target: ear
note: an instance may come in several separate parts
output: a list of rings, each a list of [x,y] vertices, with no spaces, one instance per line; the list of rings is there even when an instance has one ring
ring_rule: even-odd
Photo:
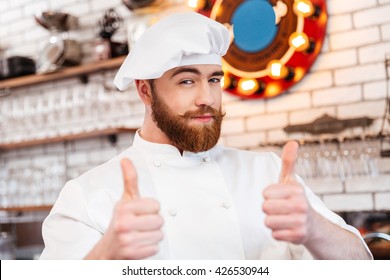
[[[152,97],[151,96],[151,89],[148,81],[146,80],[136,80],[135,82],[138,93],[141,99],[145,105],[150,105]]]

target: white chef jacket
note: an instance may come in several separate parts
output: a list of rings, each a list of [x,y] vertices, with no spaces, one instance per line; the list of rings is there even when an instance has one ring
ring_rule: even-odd
[[[265,215],[262,210],[263,197],[262,192],[265,187],[278,181],[281,164],[280,160],[275,154],[252,152],[223,147],[219,145],[206,152],[194,153],[184,151],[182,156],[176,147],[165,144],[158,144],[145,141],[136,133],[133,145],[125,151],[111,160],[68,182],[62,190],[57,201],[43,224],[43,236],[45,247],[40,259],[83,259],[102,236],[109,226],[115,204],[120,199],[123,192],[123,180],[120,164],[121,158],[128,158],[133,161],[138,175],[138,184],[141,196],[153,198],[160,202],[160,212],[164,219],[163,233],[164,237],[159,246],[159,252],[150,259],[312,259],[310,253],[302,246],[276,240],[272,238],[270,230],[264,224]],[[361,237],[356,229],[346,224],[339,216],[327,209],[320,199],[310,189],[305,186],[308,199],[313,208],[325,217],[341,227]]]

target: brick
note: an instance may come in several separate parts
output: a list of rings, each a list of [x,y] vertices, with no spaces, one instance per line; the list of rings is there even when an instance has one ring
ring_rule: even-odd
[[[271,99],[267,100],[266,105],[266,112],[268,113],[272,113],[284,111],[294,111],[298,109],[302,109],[309,108],[311,104],[310,99],[310,93],[306,92],[294,92],[296,93],[285,94],[281,96]]]
[[[13,1],[9,1],[9,7],[22,7],[27,4],[31,2],[31,0],[11,0]],[[1,2],[5,2],[1,4],[7,6],[7,1],[3,1]]]
[[[343,185],[341,181],[337,178],[331,179],[318,178],[314,179],[315,178],[311,179],[304,179],[305,184],[316,194],[318,195],[329,194],[335,194],[342,193],[343,191]]]
[[[33,17],[27,17],[18,20],[14,22],[10,25],[10,29],[11,33],[18,33],[24,31],[25,31],[36,25],[36,23]]]
[[[388,192],[386,193],[377,193],[374,195],[375,203],[375,210],[379,210],[377,211],[384,210],[390,210],[390,193]]]
[[[380,25],[384,23],[388,23],[389,19],[390,9],[390,5],[385,5],[387,6],[380,6],[368,9],[361,10],[356,12],[353,14],[353,18],[354,26],[358,28],[376,25]]]
[[[62,10],[64,6],[65,7],[68,7],[73,5],[78,2],[80,1],[76,0],[64,0],[60,1],[56,0],[50,0],[50,7],[54,10]]]
[[[363,92],[364,100],[369,100],[384,99],[386,96],[386,81],[378,81],[380,82],[365,83],[363,86]]]
[[[63,12],[65,12],[77,17],[81,17],[90,13],[91,11],[89,1],[85,2],[86,1],[77,1],[77,4],[73,4],[68,6],[64,6],[61,10]]]
[[[380,42],[380,32],[379,27],[370,27],[362,29],[343,32],[338,33],[330,35],[330,46],[332,50],[337,50],[350,48],[359,47],[374,43]]]
[[[382,25],[380,28],[382,40],[390,40],[390,24],[385,24],[387,25]]]
[[[332,72],[330,71],[322,71],[320,72],[315,72],[306,74],[304,78],[298,83],[294,85],[291,89],[293,91],[310,91],[316,89],[327,88],[333,85],[333,81]]]
[[[38,48],[41,50],[43,50],[49,38],[49,36],[48,31],[43,28],[38,26],[35,28],[29,28],[28,32],[24,32],[23,35],[23,39],[24,41],[33,42],[37,42],[38,44]]]
[[[287,113],[280,113],[278,114],[270,114],[252,117],[249,117],[246,122],[246,126],[249,132],[250,131],[260,130],[262,131],[270,129],[279,128],[281,128],[287,125]]]
[[[347,85],[374,81],[383,80],[385,77],[385,69],[382,63],[377,63],[375,64],[369,64],[360,66],[356,66],[337,70],[334,71],[335,81],[335,86],[343,85]]]
[[[9,9],[1,13],[0,22],[2,24],[8,24],[6,23],[14,22],[22,18],[22,13],[21,9],[20,9],[14,8],[16,9]]]
[[[386,191],[390,192],[390,175],[381,175],[383,176],[373,177],[366,176],[364,177],[358,177],[346,180],[346,191],[349,192],[381,192]]]
[[[49,9],[48,2],[44,0],[40,0],[42,1],[33,1],[28,4],[24,5],[23,10],[23,15],[26,16],[33,16],[39,11],[45,11]]]
[[[249,133],[231,136],[228,136],[224,137],[224,142],[226,146],[246,149],[252,147],[256,147],[258,146],[265,141],[265,133],[259,132],[255,132],[257,133]]]
[[[335,105],[353,102],[360,101],[362,100],[362,93],[361,86],[350,86],[348,87],[338,87],[314,91],[312,98],[313,102],[313,106],[320,106]]]
[[[334,15],[339,14],[348,13],[361,10],[367,8],[374,7],[377,5],[376,0],[358,0],[360,1],[352,0],[328,0],[327,3],[328,12],[330,15]]]
[[[387,43],[382,43],[368,46],[360,48],[359,51],[359,60],[360,64],[366,64],[374,62],[383,62],[386,58],[386,54],[390,54],[390,42],[385,42]]]
[[[18,46],[16,46],[11,50],[16,54],[17,54],[21,56],[31,57],[31,54],[38,53],[39,53],[39,51],[35,43],[24,43]]]
[[[0,13],[4,13],[2,12],[9,10],[10,8],[11,3],[10,2],[12,1],[1,1],[3,2],[0,6]],[[13,0],[12,2],[14,2]]]
[[[112,0],[110,1],[92,1],[91,4],[92,8],[92,12],[100,12],[101,16],[102,18],[104,14],[104,11],[110,8],[115,8],[123,3],[119,0]]]
[[[271,130],[267,131],[266,136],[266,142],[271,143],[281,143],[286,141],[287,137],[287,133],[282,129],[277,129],[275,130]]]
[[[227,135],[237,133],[244,133],[245,128],[244,123],[244,119],[242,118],[237,118],[233,119],[224,119],[222,126],[222,133],[223,135]]]
[[[331,116],[335,116],[336,114],[336,108],[334,107],[322,107],[320,108],[315,108],[306,110],[291,112],[289,118],[289,124],[303,124],[311,122],[325,114],[327,114]]]
[[[223,105],[223,109],[224,109],[226,113],[226,117],[230,118],[246,116],[250,115],[254,115],[263,114],[265,111],[265,105],[264,100],[240,100],[236,102],[231,102]]]
[[[222,102],[225,103],[236,102],[241,100],[242,102],[242,98],[241,98],[226,91],[223,91],[222,94]]]
[[[2,24],[2,28],[0,28],[0,40],[3,42],[5,42],[5,38],[11,33],[11,30],[10,30],[12,25]],[[2,43],[1,47],[3,52],[5,47],[6,47],[4,43]]]
[[[327,25],[327,34],[332,34],[338,32],[351,30],[353,28],[352,19],[352,15],[350,14],[345,14],[341,15],[336,15],[329,17]]]
[[[383,175],[384,174],[390,174],[390,157],[381,157],[383,158],[378,158],[378,166],[379,174]]]
[[[371,194],[335,194],[333,195],[324,195],[323,198],[324,203],[333,211],[363,211],[365,210],[370,211],[374,209],[373,198]]]
[[[322,54],[320,55],[311,69],[312,72],[341,68],[351,66],[357,65],[358,61],[357,51],[354,49],[347,49],[349,50],[344,50],[331,52]]]
[[[351,104],[340,105],[338,108],[338,117],[341,118],[352,118],[365,116],[374,117],[381,117],[383,114],[383,108],[384,106],[383,101],[368,101],[366,102],[362,102]]]

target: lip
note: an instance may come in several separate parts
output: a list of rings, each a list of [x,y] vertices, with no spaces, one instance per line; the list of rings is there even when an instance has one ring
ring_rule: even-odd
[[[210,122],[213,118],[214,117],[210,114],[204,114],[206,115],[197,116],[193,116],[191,119],[201,122],[205,123]]]

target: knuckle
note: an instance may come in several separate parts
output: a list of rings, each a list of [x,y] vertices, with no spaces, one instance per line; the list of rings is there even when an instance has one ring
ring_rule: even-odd
[[[270,203],[268,201],[264,201],[263,206],[262,204],[262,209],[264,213],[268,214],[270,210]]]

